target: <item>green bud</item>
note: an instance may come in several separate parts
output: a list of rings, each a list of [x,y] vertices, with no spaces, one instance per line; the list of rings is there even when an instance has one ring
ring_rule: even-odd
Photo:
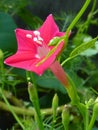
[[[36,89],[34,85],[30,82],[28,84],[28,89],[29,97],[33,104],[38,100],[37,97]]]
[[[2,50],[0,48],[0,59],[2,59],[4,55]]]
[[[58,98],[57,94],[55,94],[52,101],[52,107],[54,111],[55,109],[55,112],[58,106]]]
[[[65,106],[62,112],[62,123],[64,127],[64,129],[68,130],[68,126],[70,121],[70,118],[69,107],[65,105]]]
[[[48,45],[49,46],[57,45],[58,41],[59,43],[60,38],[59,37],[55,37],[51,40],[50,41]]]
[[[53,113],[53,117],[54,123],[56,121],[56,117],[58,104],[58,98],[57,94],[55,94],[52,101],[52,107]]]

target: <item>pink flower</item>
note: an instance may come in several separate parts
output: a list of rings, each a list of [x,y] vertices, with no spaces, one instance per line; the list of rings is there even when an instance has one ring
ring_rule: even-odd
[[[30,71],[37,73],[38,75],[42,75],[44,71],[50,67],[52,63],[56,60],[57,55],[59,54],[63,47],[64,43],[64,41],[61,42],[57,47],[52,54],[49,55],[49,52],[56,46],[50,46],[48,45],[50,41],[51,40],[55,37],[60,37],[64,35],[66,33],[59,31],[58,27],[55,22],[52,15],[50,14],[45,21],[41,27],[37,30],[33,31],[20,29],[16,29],[16,36],[18,44],[18,48],[16,53],[15,54],[11,56],[6,59],[5,59],[4,63],[10,66],[11,66],[24,69]],[[48,54],[48,57],[49,58],[46,58],[47,56]]]

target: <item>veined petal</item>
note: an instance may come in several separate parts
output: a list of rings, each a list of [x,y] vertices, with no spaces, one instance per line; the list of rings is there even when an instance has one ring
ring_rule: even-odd
[[[58,32],[54,35],[60,37],[66,34],[64,33],[66,32]]]
[[[54,37],[57,32],[59,32],[59,29],[54,20],[52,14],[50,14],[47,18],[43,24],[39,29],[41,36],[44,40],[45,43],[48,44],[50,40]]]
[[[27,52],[25,51],[21,52],[22,51],[18,52],[15,54],[7,58],[6,59],[4,62],[6,64],[10,66],[11,66],[24,69],[26,70],[30,70],[30,69],[33,63],[34,64],[37,60],[39,58],[34,57],[34,56],[31,51]]]
[[[56,57],[59,53],[61,50],[63,46],[64,42],[61,42],[53,54],[50,55],[43,63],[38,66],[36,66],[37,64],[43,60],[43,58],[39,59],[40,58],[36,58],[36,54],[34,57],[34,53],[33,55],[32,51],[19,51],[15,54],[7,58],[4,62],[6,64],[10,66],[13,66],[14,67],[23,69],[34,72],[39,75],[42,75],[46,69],[48,69],[53,62],[55,61]]]
[[[16,36],[18,44],[18,50],[27,51],[33,51],[31,52],[36,53],[37,49],[35,45],[33,40],[34,36],[33,31],[26,30],[22,29],[16,29],[15,33],[16,31]]]

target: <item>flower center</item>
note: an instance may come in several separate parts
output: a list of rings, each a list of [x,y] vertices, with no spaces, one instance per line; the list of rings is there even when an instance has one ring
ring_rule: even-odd
[[[41,58],[45,56],[46,56],[49,51],[49,49],[45,44],[43,39],[40,35],[40,32],[38,31],[34,31],[35,38],[34,36],[33,41],[37,43],[39,45],[41,45],[37,47],[37,53],[36,56],[35,54],[36,58]]]
[[[43,45],[44,46],[39,47],[41,46],[38,47],[37,52],[40,58],[41,58],[47,55],[49,51],[49,48],[48,47]]]
[[[35,54],[35,57],[39,59],[47,55],[50,49],[48,47],[44,42],[43,38],[40,36],[40,32],[39,31],[35,31],[33,32],[34,34],[33,40],[32,37],[32,35],[30,34],[26,34],[26,37],[32,39],[37,45],[40,45],[38,46],[37,47],[37,54]]]
[[[33,41],[40,45],[42,45],[43,41],[43,39],[40,35],[40,32],[38,31],[34,31],[35,38],[34,36]]]

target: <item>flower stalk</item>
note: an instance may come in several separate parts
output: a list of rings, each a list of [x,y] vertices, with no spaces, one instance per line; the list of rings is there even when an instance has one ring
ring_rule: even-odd
[[[69,76],[67,75],[58,61],[55,61],[50,67],[50,68],[53,73],[57,78],[65,87],[69,96],[71,100],[71,104],[76,106],[79,110],[83,118],[84,124],[84,130],[87,130],[88,128],[88,117],[89,117],[88,113],[88,109],[85,104],[80,103],[80,100],[75,86],[73,82]]]
[[[92,130],[93,127],[96,119],[98,115],[98,96],[97,99],[96,98],[95,103],[93,107],[93,113],[88,127],[88,130]]]
[[[33,84],[29,82],[28,85],[28,90],[30,99],[34,106],[35,112],[36,110],[35,118],[38,124],[40,130],[44,130],[44,128],[42,118],[40,109],[39,104],[38,96],[36,88]]]
[[[78,21],[81,17],[87,8],[91,1],[92,0],[86,0],[86,1],[81,9],[74,19],[69,26],[66,31],[66,33],[64,37],[64,39],[66,43],[65,45],[67,45],[68,39],[68,35],[69,33]]]
[[[55,61],[50,67],[50,69],[56,77],[65,87],[67,91],[72,103],[75,104],[78,102],[79,102],[79,97],[78,97],[76,89],[73,83],[66,73],[65,72],[64,70],[58,61]]]
[[[36,115],[35,114],[35,112],[34,108],[30,109],[24,108],[26,107],[22,107],[11,105],[10,105],[14,112],[18,115],[32,116]],[[43,108],[45,109],[41,109],[41,114],[44,115],[49,116],[49,115],[53,114],[53,109],[51,108]],[[0,110],[7,111],[7,112],[11,112],[8,106],[8,105],[1,101],[0,102]],[[57,112],[56,110],[57,113],[61,113],[64,107],[65,106],[60,106],[58,107],[57,108]]]

